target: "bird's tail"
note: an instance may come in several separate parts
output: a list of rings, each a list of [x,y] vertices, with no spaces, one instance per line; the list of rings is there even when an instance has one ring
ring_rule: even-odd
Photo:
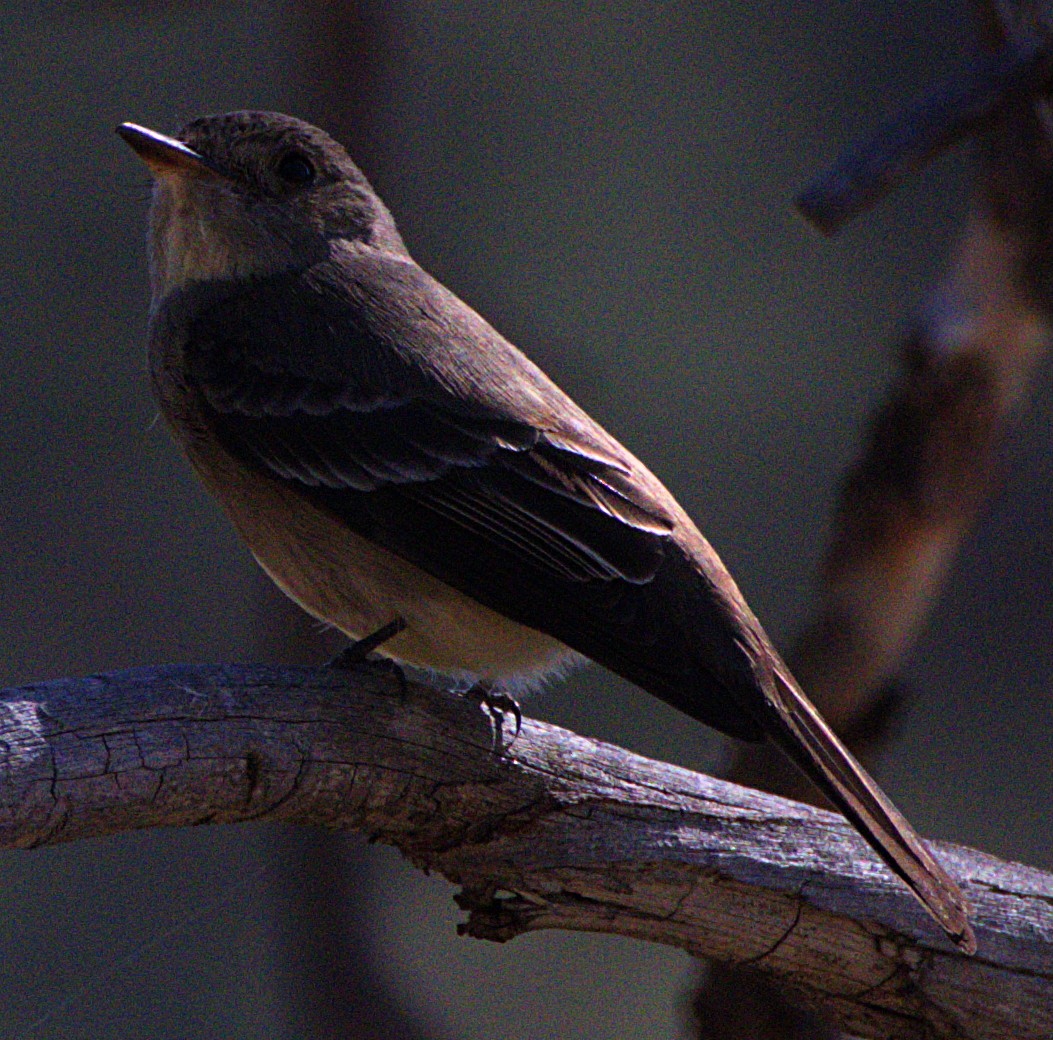
[[[968,905],[961,890],[926,848],[918,834],[827,725],[778,657],[772,662],[774,683],[769,700],[770,712],[767,729],[770,736],[851,821],[888,866],[908,885],[920,902],[962,951],[969,954],[976,952],[976,940],[968,919]]]

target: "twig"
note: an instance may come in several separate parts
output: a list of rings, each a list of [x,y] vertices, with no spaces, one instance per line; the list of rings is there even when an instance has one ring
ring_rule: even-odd
[[[830,168],[808,185],[796,199],[796,206],[805,218],[826,235],[835,234],[847,221],[877,204],[907,176],[921,168],[935,155],[988,123],[1006,101],[1048,90],[1053,80],[1053,57],[1044,41],[1013,39],[996,53],[979,55],[971,66],[942,82],[874,132],[847,148]]]

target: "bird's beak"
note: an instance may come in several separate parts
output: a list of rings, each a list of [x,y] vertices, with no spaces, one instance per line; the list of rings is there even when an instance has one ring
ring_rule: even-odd
[[[176,139],[127,121],[119,125],[115,131],[137,154],[146,164],[155,177],[182,175],[226,176],[225,172],[214,163]]]

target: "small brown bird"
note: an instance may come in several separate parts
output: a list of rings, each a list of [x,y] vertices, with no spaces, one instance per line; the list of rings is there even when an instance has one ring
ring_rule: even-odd
[[[148,352],[153,388],[164,417],[200,478],[215,495],[266,572],[299,605],[358,641],[378,631],[390,637],[379,649],[395,660],[515,688],[586,656],[710,726],[743,740],[772,739],[830,797],[963,951],[976,949],[963,895],[900,813],[840,743],[798,686],[713,549],[663,485],[496,330],[411,260],[390,214],[343,148],[323,132],[286,115],[236,112],[193,120],[174,139],[129,123],[117,131],[148,165],[155,180],[149,238],[152,297]]]

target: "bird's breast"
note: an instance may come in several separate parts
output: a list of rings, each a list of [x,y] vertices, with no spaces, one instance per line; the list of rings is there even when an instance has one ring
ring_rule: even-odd
[[[197,426],[197,436],[180,438],[195,470],[226,511],[262,568],[288,596],[311,614],[355,639],[365,637],[400,616],[406,621],[406,629],[382,646],[380,652],[405,663],[446,673],[525,686],[581,660],[580,656],[552,637],[504,617],[359,534],[287,483],[250,469]],[[176,434],[195,428],[184,419]]]

